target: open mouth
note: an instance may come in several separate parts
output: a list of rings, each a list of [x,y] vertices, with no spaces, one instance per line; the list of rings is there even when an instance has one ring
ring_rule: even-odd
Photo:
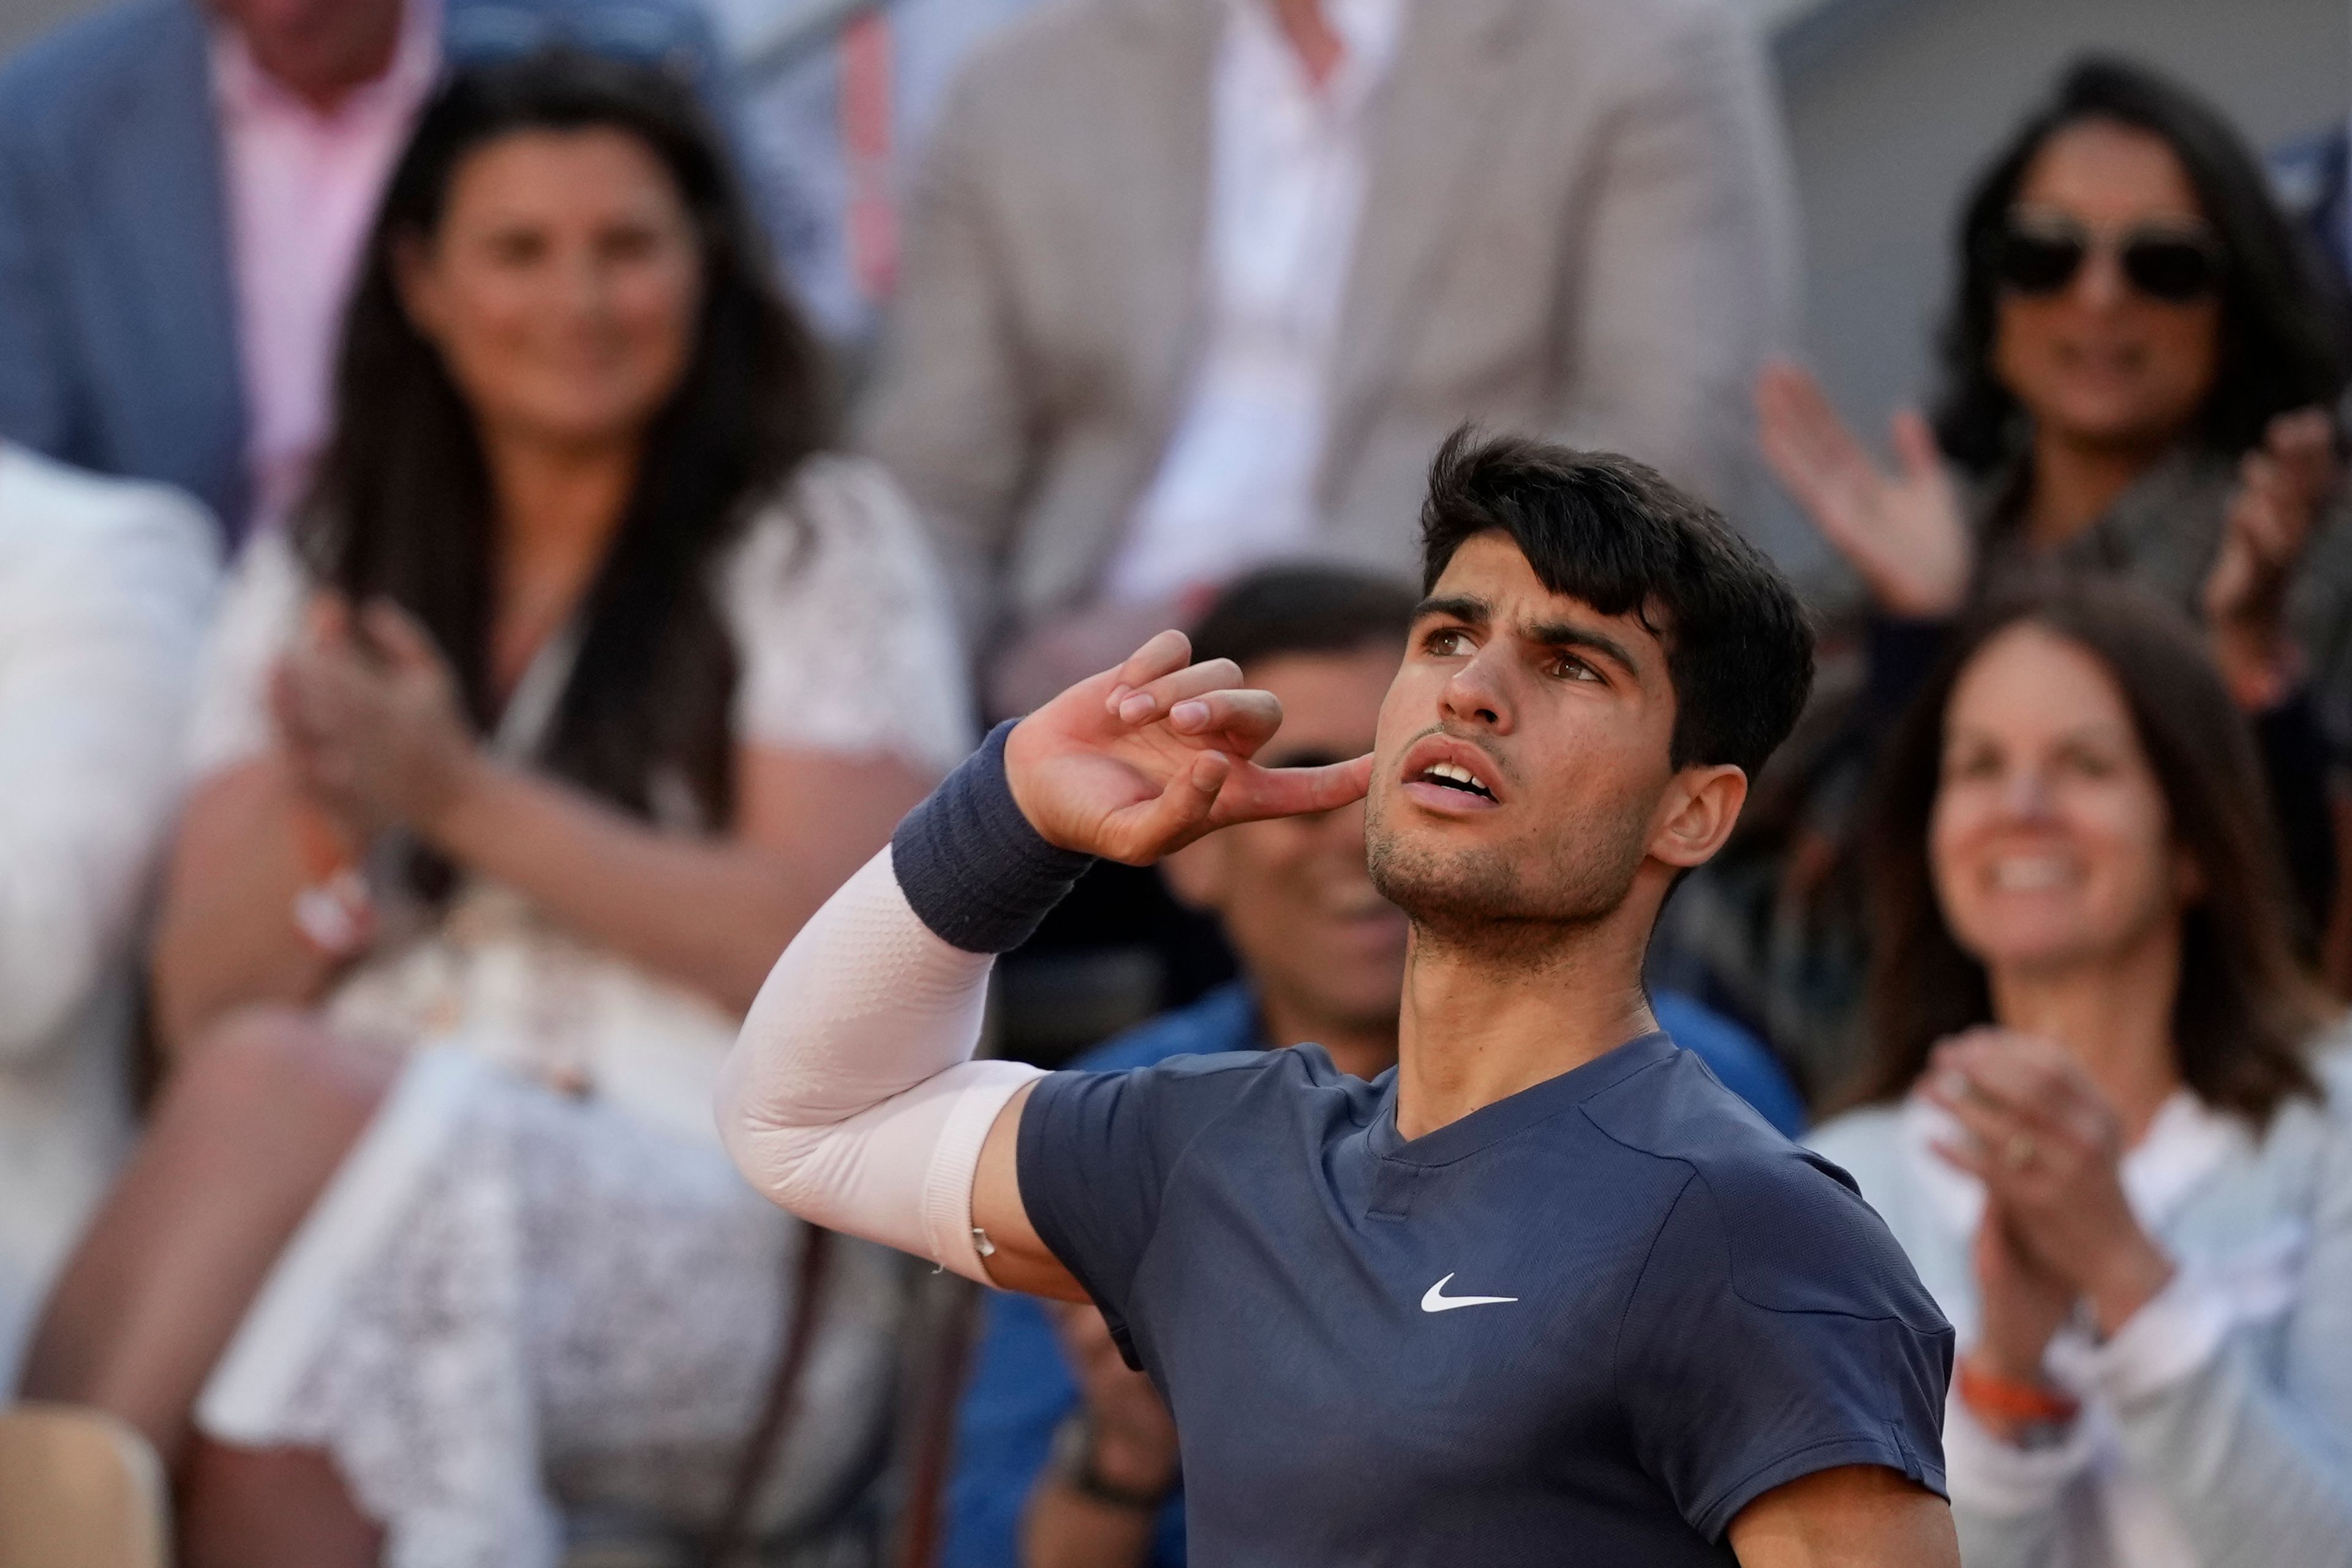
[[[1469,769],[1452,762],[1439,762],[1423,770],[1416,776],[1419,781],[1471,795],[1491,802],[1496,798],[1490,788]]]

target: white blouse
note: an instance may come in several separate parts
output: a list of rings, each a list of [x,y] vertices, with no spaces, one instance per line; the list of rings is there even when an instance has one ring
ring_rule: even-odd
[[[898,756],[927,773],[945,773],[971,748],[971,703],[943,580],[910,509],[880,468],[864,459],[825,455],[805,462],[783,499],[756,520],[719,568],[716,593],[740,665],[730,724],[738,744],[784,751]],[[382,942],[340,980],[326,1006],[340,1026],[409,1040],[456,1042],[530,1077],[581,1087],[673,1132],[713,1139],[709,1104],[714,1075],[739,1023],[709,1001],[558,928],[511,889],[473,878],[436,921]],[[269,672],[296,631],[308,590],[301,567],[284,538],[264,535],[250,544],[231,585],[201,674],[190,745],[195,772],[208,775],[255,759],[273,743],[266,696]],[[556,690],[530,695],[543,671],[536,665],[509,708],[551,710]],[[394,917],[400,889],[379,884],[375,892]],[[512,739],[510,723],[490,743]]]

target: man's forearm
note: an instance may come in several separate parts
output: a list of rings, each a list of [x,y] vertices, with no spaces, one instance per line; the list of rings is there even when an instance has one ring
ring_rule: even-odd
[[[992,955],[1023,941],[1087,861],[1045,845],[1020,816],[1003,779],[1002,731],[902,824],[892,847],[855,875],[794,938],[761,988],[721,1076],[719,1112],[722,1137],[740,1169],[766,1195],[804,1218],[923,1256],[977,1280],[987,1278],[971,1233],[971,1192],[982,1146],[999,1111],[1037,1071],[1014,1063],[969,1061],[979,1037]]]

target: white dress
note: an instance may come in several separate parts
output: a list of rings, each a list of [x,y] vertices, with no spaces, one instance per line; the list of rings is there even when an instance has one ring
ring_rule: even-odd
[[[709,1110],[715,1075],[739,1022],[709,1003],[556,929],[511,891],[477,881],[461,888],[440,920],[373,952],[337,984],[325,1010],[340,1025],[419,1042],[387,1100],[276,1266],[198,1403],[198,1426],[224,1442],[329,1449],[364,1510],[386,1527],[388,1568],[533,1568],[557,1560],[565,1514],[617,1512],[706,1526],[719,1511],[779,1352],[803,1229],[745,1188],[719,1146]],[[805,464],[785,500],[755,521],[723,567],[717,593],[739,659],[730,727],[738,742],[775,750],[896,756],[937,773],[970,747],[966,690],[943,584],[907,505],[877,467],[829,456]],[[785,1521],[822,1506],[863,1458],[892,1358],[889,1275],[876,1255],[850,1252],[828,1293],[797,1419],[762,1516]],[[305,586],[286,542],[265,536],[241,562],[201,679],[193,746],[205,773],[248,761],[267,746],[266,673],[298,620]],[[530,704],[530,675],[509,710]]]

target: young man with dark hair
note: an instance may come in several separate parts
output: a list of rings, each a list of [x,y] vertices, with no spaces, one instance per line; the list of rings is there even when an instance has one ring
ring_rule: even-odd
[[[1650,926],[1676,875],[1713,855],[1807,693],[1811,638],[1785,582],[1717,520],[1636,463],[1521,441],[1455,437],[1431,473],[1423,599],[1370,756],[1311,770],[1266,770],[1253,760],[1280,725],[1279,705],[1171,633],[995,735],[794,940],[753,1009],[722,1089],[724,1135],[761,1190],[808,1218],[921,1253],[977,1279],[1100,1306],[1124,1354],[1152,1374],[1178,1419],[1194,1550],[1217,1563],[1738,1563],[1748,1568],[1957,1563],[1939,1455],[1951,1334],[1888,1235],[1838,1171],[1779,1137],[1655,1028],[1639,981]],[[1338,1073],[1318,1048],[1181,1059],[1128,1073],[1043,1075],[1005,1062],[971,1062],[991,954],[1013,944],[1094,854],[1146,863],[1232,822],[1336,808],[1367,794],[1370,861],[1380,889],[1412,920],[1396,1071],[1373,1085]]]

